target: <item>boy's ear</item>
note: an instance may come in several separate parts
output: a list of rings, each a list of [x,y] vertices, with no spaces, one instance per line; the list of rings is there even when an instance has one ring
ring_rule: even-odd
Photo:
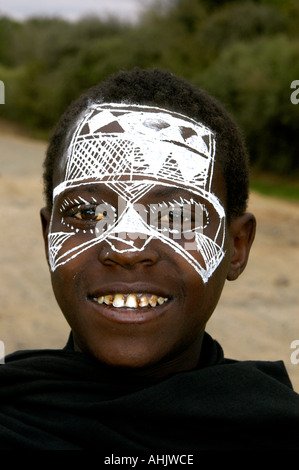
[[[245,213],[245,214],[232,220],[230,226],[231,248],[231,256],[229,268],[227,276],[227,280],[236,280],[245,268],[247,263],[251,246],[254,240],[256,229],[256,220],[253,214],[249,213]]]
[[[44,241],[46,257],[49,265],[48,245],[48,235],[50,223],[51,213],[47,207],[45,207],[40,210],[41,223],[42,225],[42,230]]]

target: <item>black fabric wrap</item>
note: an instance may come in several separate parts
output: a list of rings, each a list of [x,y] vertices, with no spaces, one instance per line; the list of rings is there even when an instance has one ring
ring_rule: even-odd
[[[250,450],[255,449],[298,450],[299,396],[293,390],[283,362],[239,361],[224,358],[221,346],[205,332],[200,363],[195,370],[174,375],[159,381],[140,379],[135,375],[113,370],[101,364],[93,358],[73,350],[71,336],[66,347],[61,350],[44,350],[20,351],[6,357],[5,364],[0,366],[0,450],[26,449],[31,450],[86,450],[151,451]]]

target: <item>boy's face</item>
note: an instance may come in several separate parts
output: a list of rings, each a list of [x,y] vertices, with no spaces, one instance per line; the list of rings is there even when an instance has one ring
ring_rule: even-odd
[[[231,268],[233,246],[225,215],[225,185],[221,174],[214,164],[216,138],[209,129],[182,116],[158,109],[116,105],[101,105],[89,110],[76,128],[68,152],[55,173],[55,185],[52,217],[46,216],[45,234],[55,296],[72,330],[76,347],[93,355],[104,363],[124,367],[143,367],[167,363],[170,369],[178,370],[195,366],[198,359],[204,328],[218,301],[226,278]]]

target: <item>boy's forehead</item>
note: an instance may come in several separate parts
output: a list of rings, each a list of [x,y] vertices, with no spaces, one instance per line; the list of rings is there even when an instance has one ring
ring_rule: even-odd
[[[116,104],[92,105],[77,124],[63,164],[64,170],[63,181],[54,189],[54,197],[68,188],[74,187],[90,182],[125,181],[132,184],[141,179],[149,184],[155,184],[176,185],[186,187],[203,192],[210,192],[213,173],[216,142],[214,133],[207,127],[185,116],[159,108],[134,105]]]

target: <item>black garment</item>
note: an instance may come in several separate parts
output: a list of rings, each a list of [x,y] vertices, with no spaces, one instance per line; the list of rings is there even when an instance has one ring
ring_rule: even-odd
[[[142,381],[131,376],[113,372],[94,359],[72,349],[70,341],[65,349],[16,352],[6,358],[6,364],[0,366],[0,449],[67,450],[85,449],[98,450],[104,449],[134,451],[143,450],[172,451],[268,449],[281,450],[298,450],[299,396],[293,390],[282,362],[236,361],[224,358],[220,345],[205,333],[200,363],[196,370],[177,374],[160,381]]]

